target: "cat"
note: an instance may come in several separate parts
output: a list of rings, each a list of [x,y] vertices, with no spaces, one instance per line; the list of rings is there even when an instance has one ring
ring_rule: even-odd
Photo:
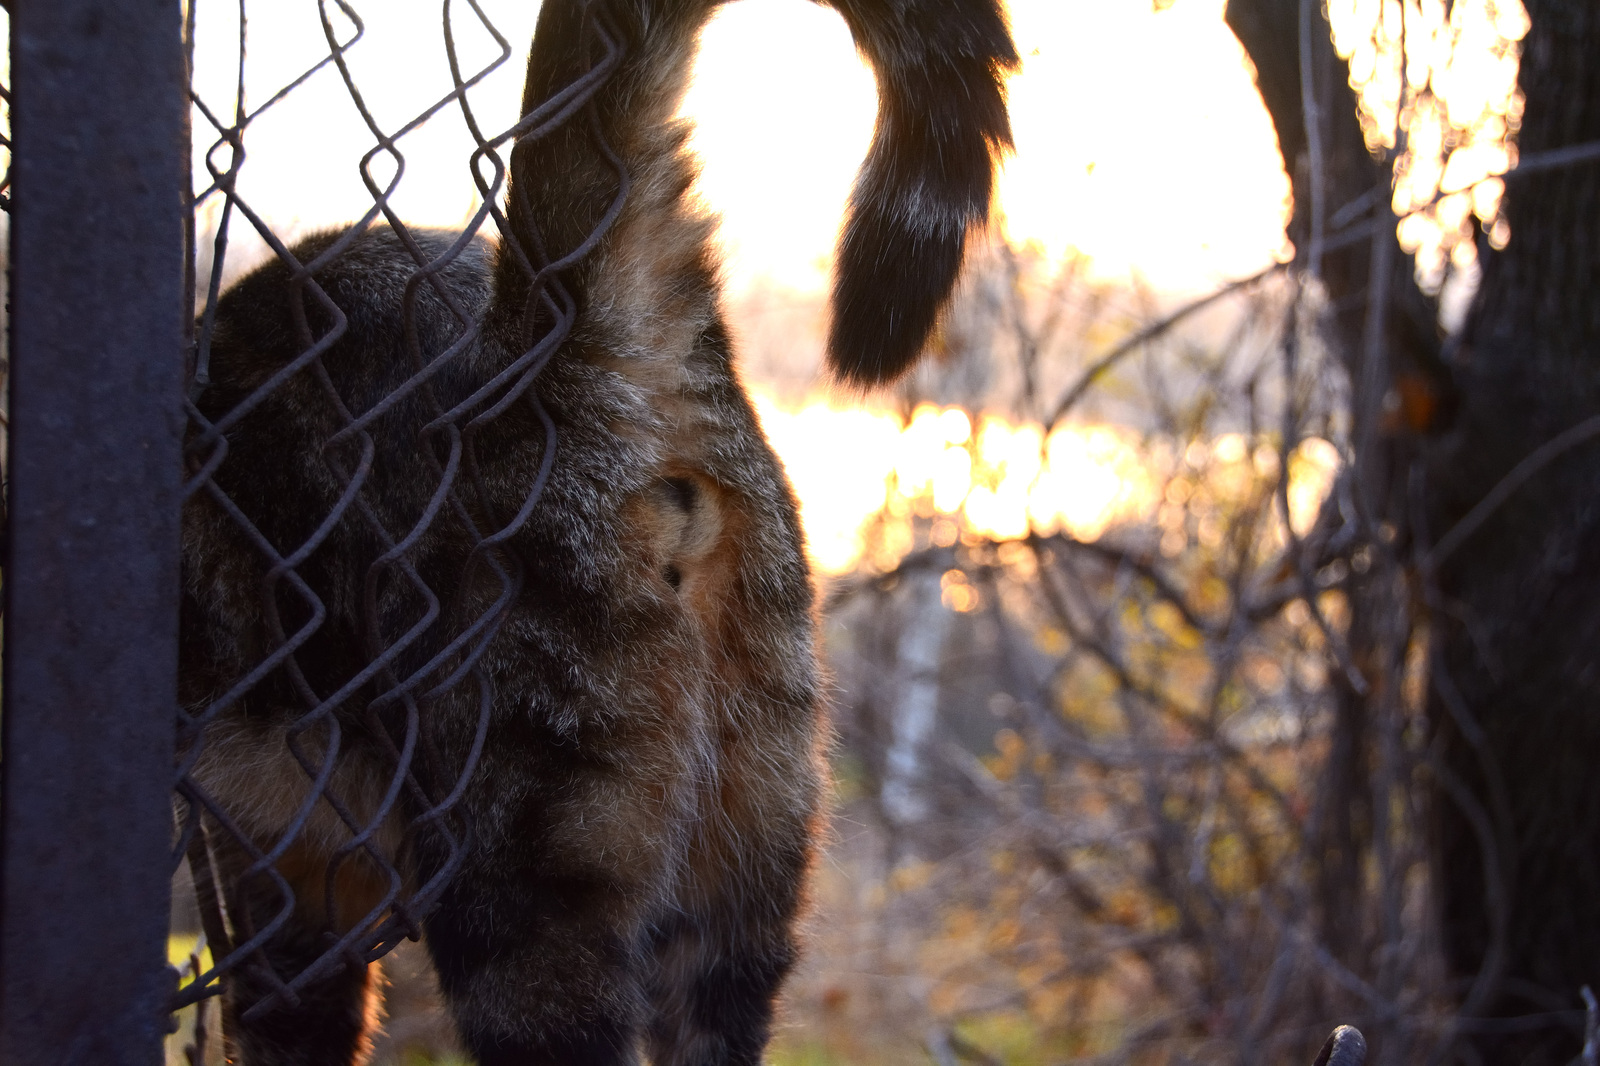
[[[366,1055],[377,998],[363,936],[382,918],[420,926],[463,1043],[479,1064],[759,1063],[769,1036],[775,996],[796,955],[795,933],[824,782],[812,591],[795,500],[740,383],[722,314],[711,220],[687,194],[695,172],[676,113],[711,0],[544,0],[533,41],[500,238],[374,225],[313,236],[225,291],[215,307],[189,444],[195,490],[184,516],[182,671],[184,797],[203,818],[234,947],[224,1006],[231,1056],[247,1064],[351,1064]],[[956,282],[969,233],[987,219],[997,158],[1011,145],[1002,78],[1018,61],[998,0],[831,0],[876,72],[878,128],[852,196],[836,263],[827,361],[838,379],[860,388],[891,381],[917,360]]]

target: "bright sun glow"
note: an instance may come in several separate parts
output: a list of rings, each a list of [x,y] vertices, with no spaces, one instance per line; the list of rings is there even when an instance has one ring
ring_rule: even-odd
[[[1146,0],[1013,0],[1008,7],[1025,66],[1009,83],[1017,152],[1006,164],[998,201],[1010,237],[1038,242],[1054,255],[1073,247],[1092,257],[1101,276],[1125,281],[1135,269],[1157,289],[1181,293],[1254,270],[1282,253],[1287,188],[1270,126],[1236,42],[1221,20],[1222,0],[1182,0],[1160,13]],[[812,293],[823,289],[840,217],[872,131],[876,105],[873,83],[837,13],[804,0],[740,0],[722,9],[707,31],[683,112],[696,124],[693,147],[704,163],[698,193],[721,217],[728,279],[736,290],[764,280]],[[372,206],[359,161],[375,141],[331,65],[251,122],[239,188],[242,198],[283,237],[349,221]],[[380,129],[392,134],[452,89],[439,27],[440,0],[388,0],[358,5],[364,36],[345,55],[353,78]],[[392,200],[397,215],[411,224],[460,226],[478,203],[467,163],[471,145],[458,105],[453,104],[397,141],[405,166]],[[277,2],[250,6],[245,100],[257,109],[329,51],[315,3]],[[509,44],[509,58],[468,93],[475,116],[491,136],[513,124],[537,5],[521,0],[480,0],[484,11]],[[205,3],[198,8],[196,85],[208,108],[225,123],[233,118],[238,35],[237,8]],[[492,64],[501,49],[465,4],[454,4],[452,22],[466,77]],[[242,265],[268,254],[246,226],[234,226],[232,258]],[[215,130],[196,114],[196,173],[202,188],[211,181],[203,161]],[[381,188],[396,174],[396,162],[380,153],[369,169]],[[345,41],[355,30],[334,5],[327,5],[334,35]],[[224,147],[211,157],[224,170],[231,156]],[[213,196],[207,218],[214,223],[221,206]]]
[[[1074,250],[1090,258],[1092,279],[1125,280],[1135,274],[1167,296],[1205,289],[1283,256],[1288,187],[1271,127],[1238,44],[1221,19],[1225,0],[1011,0],[1008,11],[1025,64],[1008,85],[1018,152],[1005,163],[998,204],[1007,236],[1056,256]],[[795,404],[758,397],[760,415],[800,494],[812,554],[821,570],[841,572],[863,559],[884,567],[911,548],[913,522],[931,523],[933,543],[953,543],[962,532],[1006,539],[1055,529],[1090,538],[1120,522],[1156,522],[1183,476],[1158,446],[1125,427],[1068,425],[1055,430],[923,405],[903,424],[898,416],[815,398]],[[696,192],[720,218],[729,288],[822,292],[849,188],[872,135],[874,84],[837,13],[803,0],[742,0],[724,7],[708,29],[682,113],[695,125],[691,145],[703,164]],[[1516,46],[1527,20],[1516,0],[1385,0],[1330,0],[1328,6],[1374,148],[1393,143],[1396,122],[1411,138],[1393,197],[1403,245],[1437,261],[1470,253],[1470,241],[1449,243],[1478,221],[1503,243],[1498,174],[1514,162]],[[238,190],[250,209],[284,239],[361,217],[373,202],[359,165],[374,138],[331,65],[252,120]],[[391,135],[452,89],[438,27],[440,0],[386,0],[361,5],[365,34],[346,57],[377,127]],[[398,138],[404,165],[378,154],[366,179],[388,187],[395,216],[415,225],[462,226],[480,202],[466,163],[472,146],[458,105]],[[314,2],[251,6],[245,102],[258,108],[328,52]],[[513,124],[538,4],[519,0],[479,0],[506,43],[507,58],[468,93],[477,122],[492,136]],[[224,125],[235,109],[238,10],[211,4],[200,6],[195,86]],[[1312,440],[1290,457],[1290,526],[1306,529],[1339,464],[1332,445]],[[451,17],[467,78],[501,56],[496,38],[459,3]],[[237,217],[230,233],[230,274],[267,256],[266,246]],[[1206,453],[1225,468],[1276,463],[1221,438]],[[196,176],[203,189],[213,130],[196,114]],[[346,40],[354,29],[330,4],[333,36]],[[202,210],[202,225],[219,221],[222,197],[213,195]],[[210,155],[213,166],[228,167],[226,147]]]
[[[1519,0],[1332,0],[1327,7],[1337,50],[1348,59],[1366,139],[1373,150],[1394,150],[1403,133],[1405,142],[1397,160],[1392,202],[1401,248],[1415,255],[1419,278],[1430,289],[1443,283],[1447,259],[1456,269],[1469,270],[1476,258],[1473,229],[1481,224],[1492,247],[1503,248],[1510,237],[1509,224],[1499,211],[1505,183],[1498,177],[1516,165],[1515,131],[1520,122],[1522,99],[1517,87],[1520,41],[1529,29],[1528,15]]]
[[[1287,187],[1272,130],[1237,42],[1222,21],[1223,0],[1183,0],[1158,13],[1148,0],[1014,0],[1007,6],[1024,67],[1010,82],[1010,109],[1018,148],[1001,175],[999,206],[1012,239],[1038,241],[1054,256],[1073,248],[1093,258],[1097,275],[1123,281],[1135,270],[1158,289],[1182,292],[1253,271],[1282,252]],[[705,162],[700,191],[724,217],[723,238],[735,284],[765,276],[799,290],[822,288],[841,210],[872,131],[875,103],[871,74],[856,55],[843,22],[831,11],[801,0],[742,0],[723,9],[708,29],[684,112],[698,124],[693,143]]]
[[[966,410],[922,404],[904,424],[895,414],[858,408],[840,409],[819,398],[790,407],[757,392],[757,413],[795,488],[812,560],[824,573],[846,573],[863,559],[868,525],[882,518],[881,552],[870,560],[879,570],[891,569],[913,546],[912,518],[931,520],[934,542],[953,543],[960,534],[1005,540],[1063,531],[1078,539],[1095,539],[1116,523],[1154,522],[1181,458],[1189,471],[1202,470],[1208,494],[1218,497],[1241,493],[1259,475],[1276,470],[1277,456],[1267,451],[1250,456],[1239,434],[1222,434],[1204,450],[1178,457],[1166,442],[1150,442],[1124,426],[1064,424],[1045,438],[1042,426],[983,415],[975,428]],[[1291,526],[1298,535],[1307,531],[1331,485],[1340,461],[1334,446],[1316,438],[1305,441],[1290,455],[1288,496]]]

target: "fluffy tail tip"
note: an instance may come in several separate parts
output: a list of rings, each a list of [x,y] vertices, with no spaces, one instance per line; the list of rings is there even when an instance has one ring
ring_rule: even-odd
[[[834,375],[849,386],[866,389],[890,383],[908,371],[922,353],[958,278],[965,252],[966,220],[952,233],[919,235],[879,212],[858,210],[851,220],[836,269],[827,360]]]
[[[854,190],[836,264],[828,358],[833,374],[852,386],[869,387],[893,381],[915,364],[951,295],[961,269],[970,231],[987,223],[998,161],[1012,146],[1003,78],[1019,61],[995,0],[961,0],[953,4],[912,3],[905,6],[924,17],[924,35],[908,47],[898,23],[880,26],[863,17],[851,23],[879,74],[879,120],[873,144]]]

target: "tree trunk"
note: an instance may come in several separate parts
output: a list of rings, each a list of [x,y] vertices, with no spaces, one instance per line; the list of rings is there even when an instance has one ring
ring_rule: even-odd
[[[1600,987],[1600,632],[1600,442],[1578,444],[1528,479],[1440,568],[1442,603],[1431,714],[1443,747],[1441,785],[1470,792],[1473,803],[1438,803],[1438,858],[1444,944],[1457,977],[1485,974],[1466,1004],[1469,1013],[1505,1016],[1579,1010],[1581,985]],[[1600,162],[1591,161],[1511,178],[1507,195],[1512,241],[1502,253],[1480,248],[1484,276],[1450,364],[1462,399],[1453,427],[1429,449],[1426,508],[1437,539],[1531,451],[1600,411]],[[1527,101],[1519,143],[1522,157],[1600,139],[1600,13],[1591,0],[1525,0],[1533,26],[1524,44],[1520,82]],[[1569,1015],[1565,1023],[1512,1034],[1479,1034],[1472,1039],[1485,1062],[1566,1063],[1581,1046],[1581,1018]]]
[[[1580,985],[1600,986],[1600,774],[1592,765],[1600,756],[1600,436],[1577,444],[1531,476],[1431,573],[1427,564],[1412,573],[1430,610],[1434,648],[1429,713],[1435,732],[1435,882],[1445,954],[1466,1017],[1544,1015],[1507,1026],[1464,1025],[1463,1036],[1482,1062],[1566,1063],[1581,1045]],[[1329,303],[1328,330],[1353,380],[1355,461],[1361,508],[1372,528],[1392,527],[1395,546],[1419,560],[1526,455],[1600,410],[1600,161],[1590,160],[1508,179],[1510,245],[1497,253],[1480,240],[1481,286],[1460,334],[1440,350],[1433,307],[1411,281],[1412,263],[1392,245],[1392,225],[1381,239],[1336,250],[1322,259],[1320,275]],[[1316,213],[1327,219],[1389,173],[1365,153],[1343,64],[1335,56],[1320,12],[1308,38],[1323,187],[1315,190],[1300,75],[1300,21],[1301,0],[1230,0],[1226,19],[1249,53],[1293,183],[1295,209],[1290,234],[1306,267]],[[1590,0],[1525,0],[1532,24],[1522,56],[1521,86],[1527,102],[1518,144],[1523,157],[1600,139],[1600,12]],[[1364,734],[1386,692],[1370,683],[1364,694],[1345,683],[1338,696],[1325,791],[1336,799],[1318,819],[1323,856],[1323,933],[1332,947],[1359,942],[1360,860],[1371,833]],[[1393,633],[1380,634],[1384,591],[1371,577],[1352,586],[1350,658],[1369,682],[1382,679],[1374,657],[1404,655]]]

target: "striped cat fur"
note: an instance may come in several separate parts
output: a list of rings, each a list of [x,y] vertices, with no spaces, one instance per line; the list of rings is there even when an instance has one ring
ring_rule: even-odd
[[[182,692],[197,715],[291,634],[316,623],[293,657],[213,719],[191,775],[262,851],[280,839],[313,790],[305,769],[339,744],[327,790],[358,823],[382,806],[395,762],[371,684],[308,729],[296,719],[363,671],[373,655],[372,617],[389,642],[427,613],[414,583],[368,577],[387,548],[353,509],[323,530],[345,487],[328,462],[367,463],[364,503],[389,531],[416,527],[440,478],[417,441],[436,412],[414,393],[370,423],[371,456],[327,444],[341,423],[328,384],[351,411],[367,411],[415,373],[415,350],[430,360],[460,339],[464,308],[478,333],[431,381],[444,408],[466,399],[522,355],[551,322],[513,245],[553,257],[605,233],[559,280],[573,300],[573,328],[524,396],[474,430],[476,514],[440,513],[408,548],[408,565],[442,600],[438,618],[393,669],[404,677],[470,619],[499,610],[500,628],[467,681],[425,706],[430,757],[445,768],[465,765],[490,698],[479,764],[458,804],[472,827],[464,863],[422,924],[463,1044],[482,1066],[653,1062],[661,1066],[759,1063],[768,1038],[775,996],[796,955],[795,929],[818,816],[824,731],[814,646],[813,595],[794,498],[741,386],[721,313],[712,221],[686,194],[695,174],[676,113],[711,0],[545,0],[532,47],[522,108],[530,114],[591,68],[608,33],[622,58],[584,112],[511,152],[507,242],[372,226],[314,276],[344,317],[344,331],[314,367],[291,376],[231,428],[215,485],[280,551],[323,538],[294,569],[323,612],[281,579],[263,601],[269,566],[217,494],[199,493],[185,515]],[[838,378],[860,388],[892,381],[918,358],[955,284],[969,233],[988,217],[996,158],[1010,145],[1002,76],[1018,62],[998,0],[831,0],[875,70],[880,98],[877,130],[851,200],[837,259],[827,360]],[[231,976],[225,1005],[232,1057],[251,1066],[357,1063],[366,1055],[377,996],[369,968],[351,966],[299,992],[298,1004],[250,1013],[273,989],[248,965]],[[322,800],[275,868],[295,895],[293,914],[264,951],[279,975],[291,976],[381,906],[387,871],[350,848],[350,823]],[[220,298],[201,412],[219,419],[335,324],[310,298],[298,319],[290,270],[279,261],[244,278]],[[235,929],[265,929],[285,905],[272,877],[244,877],[245,849],[215,843]],[[425,882],[445,858],[402,799],[371,838],[413,884]],[[496,608],[503,586],[472,548],[468,519],[484,530],[505,526],[547,465],[542,497],[494,555],[516,578],[516,597]],[[327,233],[291,250],[308,263],[341,238]],[[441,258],[460,247],[428,284],[413,284],[419,263]],[[605,228],[625,174],[628,195]]]

